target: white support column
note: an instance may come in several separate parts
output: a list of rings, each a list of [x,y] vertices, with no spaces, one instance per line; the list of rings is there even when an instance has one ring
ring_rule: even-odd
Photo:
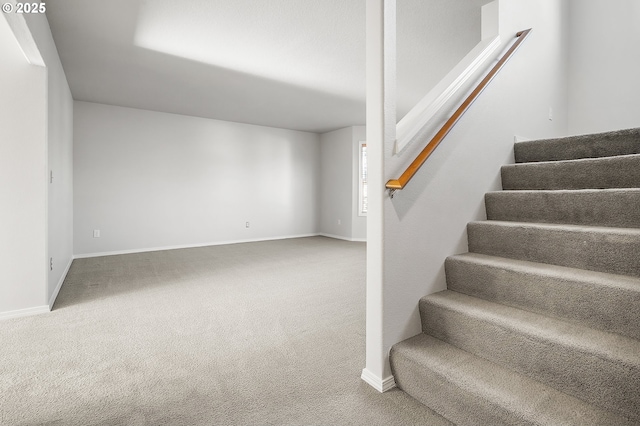
[[[366,336],[366,365],[362,373],[362,379],[382,393],[396,386],[389,365],[388,354],[389,348],[385,346],[384,331],[384,295],[385,291],[384,270],[384,225],[385,175],[384,170],[385,146],[392,146],[395,139],[396,123],[396,0],[367,0],[367,21],[366,64],[367,82],[366,121],[368,176],[367,256]]]

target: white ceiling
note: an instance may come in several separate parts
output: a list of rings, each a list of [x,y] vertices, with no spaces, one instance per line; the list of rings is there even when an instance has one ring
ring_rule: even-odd
[[[363,125],[365,121],[365,0],[47,0],[47,16],[74,99],[158,111],[315,132],[323,132],[353,125]],[[398,119],[402,116],[480,40],[480,6],[490,0],[398,0]]]

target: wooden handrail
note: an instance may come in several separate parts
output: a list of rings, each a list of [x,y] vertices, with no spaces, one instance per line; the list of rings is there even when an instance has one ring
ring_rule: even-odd
[[[450,131],[461,117],[500,70],[532,30],[531,28],[526,30],[521,31],[516,34],[517,39],[509,49],[492,69],[441,128],[399,178],[390,180],[386,184],[386,188],[390,190],[391,197],[396,190],[403,189],[440,143]]]

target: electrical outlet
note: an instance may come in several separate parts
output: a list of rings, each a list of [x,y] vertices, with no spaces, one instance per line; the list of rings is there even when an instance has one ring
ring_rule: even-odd
[[[51,256],[50,261],[50,270],[53,271],[53,259]]]
[[[93,230],[93,238],[100,238],[101,235],[100,230]]]
[[[338,225],[341,225],[341,219],[338,219],[337,222]]]
[[[246,222],[246,223],[245,227],[248,228],[250,228],[250,222]]]
[[[549,121],[552,121],[553,119],[553,108],[551,107],[549,107],[549,113],[548,117]]]

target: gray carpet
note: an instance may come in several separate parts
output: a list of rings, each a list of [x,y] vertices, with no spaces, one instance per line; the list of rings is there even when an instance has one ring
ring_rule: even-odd
[[[445,263],[448,290],[423,297],[419,302],[423,334],[394,345],[391,352],[391,365],[398,386],[448,419],[460,425],[512,424],[559,425],[640,425],[640,227],[640,129],[519,143],[515,147],[516,164],[502,167],[503,192],[490,192],[485,198],[488,220],[468,224],[469,253],[449,257]]]
[[[400,390],[380,394],[360,380],[364,357],[365,245],[318,237],[166,251],[75,260],[51,314],[0,322],[0,425],[430,425],[451,424]]]

